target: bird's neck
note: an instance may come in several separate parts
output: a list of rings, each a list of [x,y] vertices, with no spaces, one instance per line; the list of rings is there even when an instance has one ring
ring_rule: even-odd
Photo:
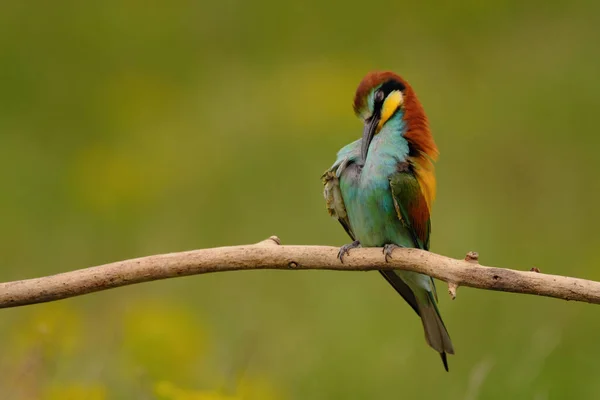
[[[380,131],[373,139],[370,145],[365,162],[365,167],[375,164],[378,165],[383,162],[388,163],[394,163],[406,161],[409,153],[409,144],[404,135],[407,127],[406,123],[403,119],[403,113],[398,111],[385,123]]]

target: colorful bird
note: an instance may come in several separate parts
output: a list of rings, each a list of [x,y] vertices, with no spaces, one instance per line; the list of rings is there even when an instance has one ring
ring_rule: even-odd
[[[383,247],[386,263],[392,256],[393,250],[398,247],[411,247],[429,250],[430,212],[435,195],[436,183],[433,164],[439,153],[430,131],[426,115],[412,88],[404,79],[392,72],[371,72],[359,83],[354,100],[354,112],[365,123],[362,138],[349,144],[341,149],[333,166],[323,174],[324,194],[329,214],[338,219],[354,242],[341,247],[338,256],[341,262],[351,249],[358,247]],[[436,304],[437,296],[433,279],[426,275],[407,271],[381,271],[383,276],[421,318],[427,343],[441,355],[444,366],[448,371],[447,354],[454,354],[453,346]]]

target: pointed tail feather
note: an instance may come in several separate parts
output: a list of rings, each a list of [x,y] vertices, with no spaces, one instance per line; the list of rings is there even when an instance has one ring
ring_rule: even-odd
[[[449,369],[447,359],[447,354],[444,352],[440,353],[440,355],[445,369],[448,373]]]
[[[453,346],[447,330],[442,320],[434,298],[432,293],[428,292],[426,297],[418,297],[419,309],[425,333],[425,337],[428,344],[434,349],[439,352],[446,370],[448,370],[448,367],[446,353],[450,354],[454,354]]]
[[[440,354],[445,369],[448,371],[447,353],[454,354],[453,346],[446,328],[442,320],[437,306],[435,288],[435,284],[431,278],[425,275],[412,272],[402,271],[385,271],[381,270],[380,272],[396,291],[403,297],[421,318],[427,343]]]

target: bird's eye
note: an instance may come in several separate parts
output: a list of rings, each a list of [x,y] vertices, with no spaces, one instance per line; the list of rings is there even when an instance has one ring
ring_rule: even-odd
[[[380,102],[384,100],[384,96],[385,96],[383,91],[382,90],[378,90],[375,94],[375,100],[376,102]]]

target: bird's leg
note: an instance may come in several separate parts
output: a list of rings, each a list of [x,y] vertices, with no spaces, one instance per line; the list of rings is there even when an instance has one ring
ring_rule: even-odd
[[[343,263],[343,258],[345,255],[349,255],[349,250],[357,248],[361,246],[360,241],[357,240],[353,242],[352,243],[341,246],[337,256],[341,263]]]
[[[393,251],[398,248],[405,248],[405,246],[393,244],[394,243],[390,244],[385,244],[383,247],[383,253],[385,256],[385,261],[389,263],[389,259],[393,258],[392,255]]]

